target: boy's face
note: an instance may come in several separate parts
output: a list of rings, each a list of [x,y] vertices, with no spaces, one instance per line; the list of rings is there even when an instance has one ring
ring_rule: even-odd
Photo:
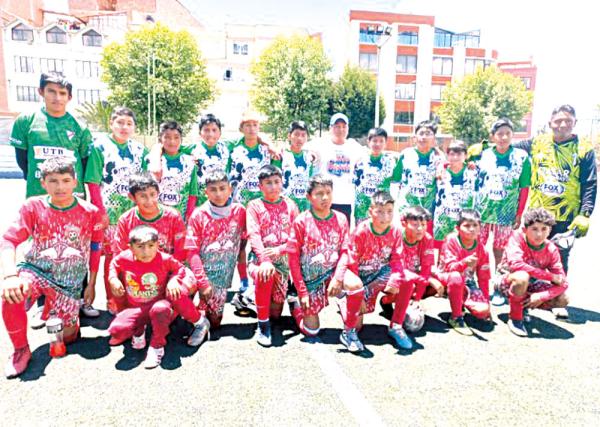
[[[380,155],[385,147],[386,143],[386,138],[382,136],[374,136],[369,139],[368,144],[369,147],[371,151],[371,154],[376,156]]]
[[[182,139],[181,135],[178,130],[172,129],[164,131],[160,137],[160,141],[163,146],[165,153],[169,155],[173,155],[177,154],[181,145]]]
[[[513,132],[508,126],[502,126],[498,128],[491,138],[496,145],[497,150],[502,153],[506,151],[510,146],[512,140]]]
[[[431,129],[422,127],[418,130],[416,134],[416,146],[419,151],[425,153],[429,151],[435,144],[435,134]]]
[[[138,242],[129,244],[135,259],[140,262],[147,263],[151,262],[155,257],[158,251],[158,242],[154,241],[147,241],[149,242],[140,243]]]
[[[221,135],[221,131],[218,126],[214,123],[208,123],[201,127],[200,134],[203,141],[209,146],[214,146],[218,141]]]
[[[574,127],[576,123],[576,118],[567,112],[560,111],[552,116],[549,125],[553,132],[554,138],[557,142],[567,141],[572,136]]]
[[[448,161],[451,166],[462,166],[465,162],[466,158],[466,154],[462,151],[449,151],[447,155]]]
[[[543,244],[548,237],[551,231],[551,226],[538,222],[536,222],[525,228],[525,233],[528,241],[531,245],[535,246],[539,246]]]
[[[73,193],[77,185],[77,181],[71,174],[67,173],[62,174],[56,173],[51,173],[41,180],[41,184],[50,197],[51,203],[58,205],[71,204],[73,197]]]
[[[479,222],[467,220],[462,222],[458,227],[458,231],[459,235],[463,241],[473,241],[477,239],[480,233],[480,226]]]
[[[288,138],[290,142],[290,149],[294,152],[300,152],[307,141],[308,135],[306,131],[299,129],[294,129],[289,135],[288,133]]]
[[[259,188],[262,193],[264,198],[268,201],[275,201],[280,198],[283,184],[280,176],[274,175],[260,180],[259,184]]]
[[[127,115],[121,115],[116,117],[110,121],[110,127],[113,136],[116,141],[120,143],[123,143],[130,139],[135,131],[135,122],[133,118]]]
[[[425,235],[427,228],[427,221],[423,220],[407,219],[401,221],[404,228],[407,239],[413,241],[419,241],[423,239]]]
[[[241,131],[243,134],[245,138],[255,139],[258,135],[260,127],[259,122],[254,120],[249,120],[244,122],[241,126]]]
[[[374,228],[380,229],[384,229],[388,228],[391,224],[393,220],[394,212],[394,203],[388,203],[384,205],[371,205],[369,209],[369,214],[373,224]]]
[[[229,182],[225,181],[220,181],[207,184],[205,190],[208,200],[215,206],[221,207],[226,205],[230,197],[232,192],[232,188]]]
[[[72,97],[68,94],[68,89],[56,83],[48,83],[43,90],[38,88],[38,93],[44,100],[46,111],[53,116],[63,116],[66,112],[66,106]]]
[[[307,192],[307,197],[314,211],[324,212],[331,209],[332,201],[332,187],[327,185],[316,185],[309,194]]]
[[[130,197],[134,202],[138,208],[139,212],[143,216],[154,216],[158,213],[159,209],[159,192],[153,187],[149,187],[143,190],[138,191],[133,195],[130,194]]]
[[[348,134],[349,130],[348,124],[342,120],[338,120],[332,127],[331,125],[331,131],[334,137],[334,139],[339,140],[345,140]]]

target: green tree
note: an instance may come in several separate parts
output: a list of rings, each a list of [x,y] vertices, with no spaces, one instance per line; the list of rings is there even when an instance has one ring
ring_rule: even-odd
[[[138,129],[149,130],[151,134],[162,121],[170,119],[178,121],[182,126],[187,127],[195,120],[201,108],[213,99],[213,85],[207,76],[201,54],[192,35],[188,31],[175,32],[160,24],[146,26],[135,32],[130,32],[126,35],[124,43],[112,43],[104,48],[101,64],[103,71],[102,79],[107,83],[110,90],[109,102],[113,105],[125,105],[137,113]]]
[[[369,72],[358,67],[346,65],[343,73],[338,82],[334,83],[331,97],[329,103],[329,113],[341,112],[347,115],[349,119],[349,137],[356,138],[364,137],[373,126],[375,113],[376,83],[375,77]],[[379,122],[381,123],[385,117],[385,108],[383,99],[380,95],[379,108]]]
[[[331,64],[324,52],[323,47],[320,41],[311,37],[295,35],[288,38],[284,37],[279,37],[265,50],[257,61],[251,66],[251,72],[255,79],[251,91],[252,103],[258,111],[266,115],[267,119],[263,125],[263,129],[278,138],[284,135],[290,122],[294,120],[303,120],[312,128],[318,125],[322,117],[326,112],[328,95],[331,85],[327,75],[331,68]]]
[[[469,144],[477,143],[488,137],[491,124],[500,117],[507,117],[515,123],[520,122],[524,115],[531,109],[533,97],[532,93],[526,90],[525,86],[519,78],[501,71],[495,65],[484,69],[480,67],[472,74],[450,84],[443,92],[443,104],[436,111],[439,116],[443,132],[451,134],[455,137],[463,140]]]
[[[101,132],[110,132],[110,119],[113,108],[107,101],[98,101],[94,103],[87,102],[79,106],[76,110],[77,114],[87,125],[91,130]]]

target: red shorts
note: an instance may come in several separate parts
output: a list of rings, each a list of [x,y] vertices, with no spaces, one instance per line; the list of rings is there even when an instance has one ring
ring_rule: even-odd
[[[309,306],[308,310],[304,310],[304,316],[315,316],[319,314],[321,310],[329,304],[327,292],[328,284],[331,279],[331,277],[318,286],[313,292],[309,292]]]
[[[215,317],[223,317],[224,306],[227,298],[227,288],[221,288],[213,287],[213,292],[210,298],[206,301],[201,298],[198,304],[198,309],[203,312]]]
[[[102,247],[102,255],[113,254],[112,245],[116,244],[114,243],[117,228],[117,224],[112,225],[110,223],[104,231]]]
[[[493,248],[502,250],[505,248],[512,233],[514,231],[512,225],[504,226],[505,225],[491,224],[483,223],[481,227],[480,236],[481,243],[485,246],[489,238],[490,232],[493,232]]]

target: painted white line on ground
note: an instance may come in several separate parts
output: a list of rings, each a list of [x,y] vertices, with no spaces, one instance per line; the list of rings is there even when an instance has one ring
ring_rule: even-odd
[[[385,424],[379,415],[350,379],[343,371],[336,361],[334,357],[326,347],[319,342],[314,344],[306,344],[302,346],[319,365],[324,375],[335,391],[346,408],[361,426],[384,426]]]

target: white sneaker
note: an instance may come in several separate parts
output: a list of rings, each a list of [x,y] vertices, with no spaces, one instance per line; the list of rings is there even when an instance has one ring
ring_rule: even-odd
[[[353,328],[349,330],[343,330],[340,336],[340,342],[347,348],[349,352],[354,353],[360,353],[365,349],[363,344],[358,337],[356,330]]]
[[[99,310],[95,309],[91,304],[88,304],[82,303],[80,310],[82,314],[86,317],[91,318],[96,318],[100,316],[100,314]]]
[[[147,369],[151,369],[155,368],[160,365],[162,358],[164,355],[164,347],[156,348],[150,346],[148,349],[147,355],[144,362],[144,367]]]
[[[137,350],[141,350],[145,348],[146,347],[145,328],[144,329],[144,330],[140,336],[133,336],[131,340],[131,344],[133,349]]]
[[[192,333],[188,338],[187,343],[189,346],[196,347],[200,346],[205,340],[206,338],[210,339],[210,324],[207,318],[203,316],[200,321],[199,321],[194,325],[194,329]]]

